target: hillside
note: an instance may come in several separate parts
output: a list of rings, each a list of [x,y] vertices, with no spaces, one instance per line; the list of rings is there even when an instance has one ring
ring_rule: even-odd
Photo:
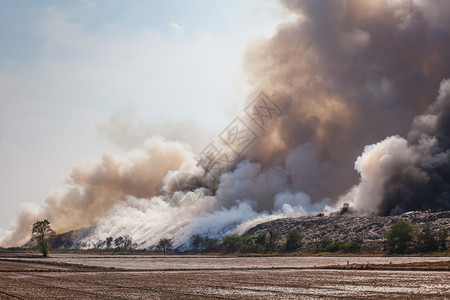
[[[392,225],[401,220],[405,220],[413,223],[416,229],[420,230],[428,223],[432,230],[437,230],[441,225],[450,229],[450,211],[432,213],[424,212],[410,212],[394,216],[367,216],[345,215],[317,216],[309,216],[293,218],[284,218],[259,224],[247,231],[243,236],[250,236],[254,237],[262,233],[268,233],[269,230],[274,230],[279,232],[281,236],[279,243],[284,243],[287,233],[291,230],[296,229],[302,234],[305,247],[313,250],[316,244],[323,239],[352,241],[358,239],[363,241],[362,248],[366,250],[370,250],[379,251],[385,248],[384,238],[390,229]],[[73,241],[85,232],[80,231],[70,231],[62,234],[58,234],[50,238],[51,247],[57,249],[66,249],[74,247]],[[32,238],[28,243],[23,246],[26,248],[32,248],[37,246],[35,241]]]
[[[244,235],[253,237],[261,233],[266,233],[271,229],[280,232],[283,241],[289,231],[295,229],[300,231],[304,239],[306,247],[310,247],[324,238],[335,240],[348,240],[363,239],[363,247],[368,248],[372,248],[380,250],[384,248],[384,238],[390,229],[391,225],[401,220],[405,220],[413,223],[416,229],[421,229],[427,222],[434,231],[441,226],[450,228],[450,211],[432,213],[424,212],[408,212],[401,215],[391,216],[364,216],[344,215],[322,216],[311,216],[280,219],[260,224],[248,230]]]

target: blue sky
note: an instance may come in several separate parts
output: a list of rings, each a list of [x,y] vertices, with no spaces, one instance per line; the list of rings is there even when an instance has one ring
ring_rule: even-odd
[[[176,131],[188,141],[190,137],[195,151],[219,133],[242,107],[248,90],[242,66],[242,55],[247,45],[256,39],[269,37],[280,23],[293,17],[283,10],[275,0],[244,0],[218,1],[204,0],[182,1],[178,0],[162,1],[0,1],[0,228],[8,228],[24,203],[42,203],[52,189],[64,189],[64,183],[74,165],[94,160],[106,151],[119,153],[128,149],[110,140],[102,130],[113,116],[121,116],[134,125],[129,128],[146,128],[147,133],[174,136]]]

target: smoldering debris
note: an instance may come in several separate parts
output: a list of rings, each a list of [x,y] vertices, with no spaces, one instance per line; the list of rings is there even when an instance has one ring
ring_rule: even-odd
[[[245,67],[249,82],[254,88],[249,101],[262,91],[275,101],[279,110],[285,113],[260,130],[251,147],[224,172],[214,177],[216,170],[199,165],[189,145],[183,142],[168,141],[160,137],[149,138],[143,145],[137,146],[144,136],[138,135],[131,143],[136,147],[123,156],[106,153],[94,166],[77,166],[72,171],[68,190],[50,194],[42,207],[25,207],[11,231],[1,238],[1,246],[21,245],[28,240],[31,224],[37,219],[48,218],[58,233],[83,228],[83,234],[76,242],[92,247],[97,241],[107,238],[129,235],[139,248],[149,247],[162,238],[172,238],[176,247],[186,244],[194,233],[217,238],[230,233],[242,233],[252,226],[272,219],[338,211],[346,201],[357,214],[397,214],[411,209],[432,208],[436,210],[450,210],[449,122],[450,82],[443,79],[450,77],[450,42],[449,5],[440,0],[424,4],[414,0],[394,1],[350,0],[346,1],[282,0],[284,6],[298,15],[297,20],[280,25],[273,36],[251,44],[245,56]],[[106,129],[109,136],[122,141],[123,132],[114,134],[116,118],[111,118]],[[176,139],[176,131],[170,131],[171,139]]]

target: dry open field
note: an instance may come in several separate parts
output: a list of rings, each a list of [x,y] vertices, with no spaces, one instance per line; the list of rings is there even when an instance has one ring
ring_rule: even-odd
[[[65,299],[261,299],[359,299],[363,298],[376,299],[450,299],[450,271],[346,270],[333,270],[313,268],[326,265],[353,263],[390,264],[424,261],[444,261],[448,264],[450,257],[393,257],[257,257],[153,256],[112,256],[56,254],[45,260],[34,257],[17,257],[0,258],[0,299],[42,299],[43,297]]]

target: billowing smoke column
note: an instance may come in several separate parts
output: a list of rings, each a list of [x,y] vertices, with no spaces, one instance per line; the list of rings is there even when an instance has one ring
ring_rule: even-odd
[[[444,16],[450,13],[450,4],[445,1],[427,1],[422,4],[411,1],[356,1],[298,1],[284,0],[284,5],[299,15],[297,21],[281,25],[276,35],[253,46],[247,53],[247,66],[251,85],[255,86],[255,91],[268,90],[287,114],[259,141],[259,150],[252,153],[250,157],[266,166],[281,165],[289,158],[288,168],[292,170],[292,182],[296,189],[308,193],[315,202],[327,197],[335,199],[347,191],[358,179],[352,165],[365,146],[396,134],[406,136],[414,116],[423,113],[436,97],[440,82],[450,76],[450,20]]]
[[[245,69],[256,94],[263,90],[273,98],[285,113],[270,124],[243,159],[217,181],[210,180],[210,170],[198,165],[188,144],[153,137],[124,157],[107,154],[93,167],[76,167],[71,174],[71,187],[68,191],[51,194],[41,208],[24,208],[16,225],[0,242],[2,246],[19,245],[27,241],[32,222],[40,218],[48,218],[58,232],[82,228],[75,237],[75,244],[90,248],[104,238],[130,235],[138,248],[154,246],[160,238],[173,237],[177,248],[187,247],[189,239],[194,233],[217,238],[232,232],[241,233],[253,225],[275,218],[334,210],[345,202],[350,202],[359,213],[393,214],[416,208],[449,209],[450,83],[442,80],[450,77],[450,4],[443,1],[374,1],[370,0],[336,1],[286,1],[282,4],[298,15],[298,20],[281,25],[274,37],[253,44],[247,51]]]
[[[359,211],[377,211],[381,214],[392,214],[401,213],[406,210],[425,209],[450,210],[450,79],[442,82],[439,95],[436,102],[427,109],[426,113],[415,118],[407,139],[397,136],[389,137],[379,143],[365,147],[364,153],[359,157],[355,164],[356,168],[361,175],[360,183],[344,196],[341,201],[353,202]]]

